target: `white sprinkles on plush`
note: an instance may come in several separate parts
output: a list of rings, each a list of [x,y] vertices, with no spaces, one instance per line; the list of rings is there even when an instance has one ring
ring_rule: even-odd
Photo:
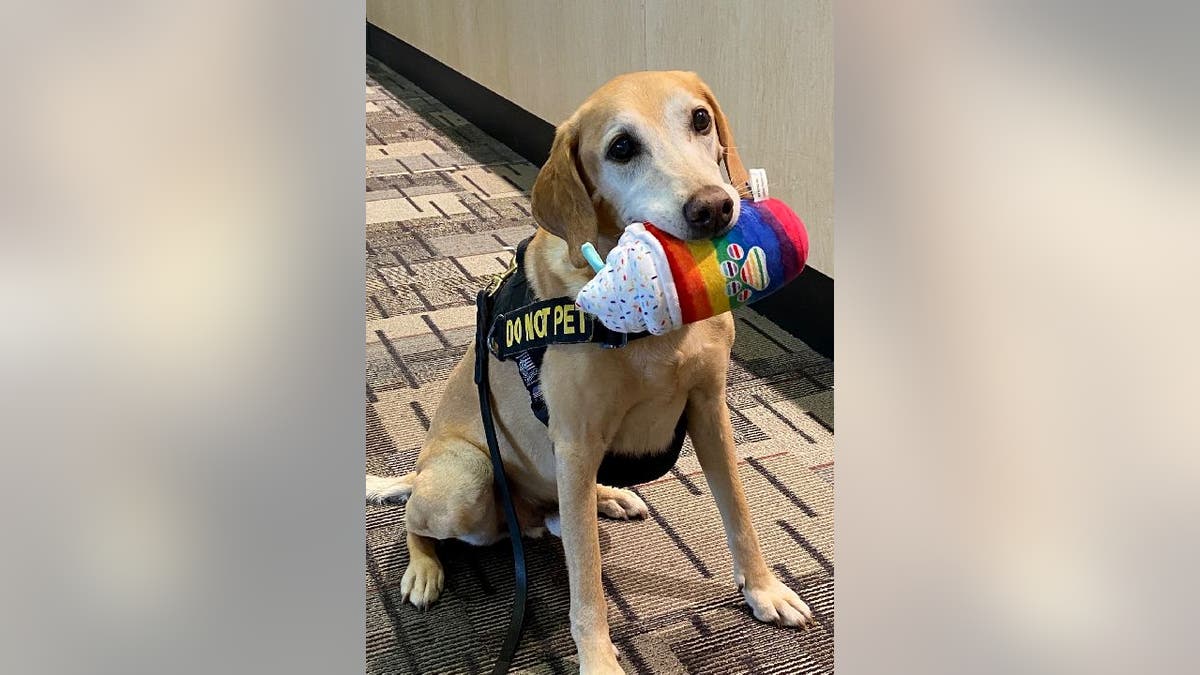
[[[657,336],[683,326],[678,297],[665,252],[659,242],[638,222],[627,227],[616,245],[608,254],[605,266],[580,290],[575,303],[586,312],[595,315],[608,329],[629,333],[647,331]]]

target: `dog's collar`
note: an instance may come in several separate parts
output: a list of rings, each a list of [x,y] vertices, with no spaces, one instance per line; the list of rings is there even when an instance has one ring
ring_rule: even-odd
[[[487,334],[488,349],[501,361],[525,352],[558,344],[597,343],[603,348],[620,348],[631,340],[649,336],[647,332],[623,333],[609,329],[591,315],[579,308],[573,299],[566,296],[548,299],[538,299],[533,292],[525,273],[524,262],[525,252],[530,239],[526,239],[519,244],[509,268],[492,282],[487,289],[492,319]]]

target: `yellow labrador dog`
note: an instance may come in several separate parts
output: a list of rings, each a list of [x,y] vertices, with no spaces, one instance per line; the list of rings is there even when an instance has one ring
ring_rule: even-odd
[[[596,484],[598,467],[608,451],[634,456],[654,453],[671,444],[679,418],[686,412],[687,430],[721,515],[734,565],[734,578],[757,619],[793,627],[810,623],[812,614],[804,602],[773,575],[763,558],[738,473],[725,387],[734,330],[733,316],[726,313],[663,335],[637,340],[620,349],[601,349],[596,344],[553,345],[545,353],[540,379],[551,417],[545,426],[531,413],[529,397],[513,361],[490,360],[491,384],[500,449],[526,534],[537,534],[544,527],[561,537],[569,574],[571,627],[583,673],[621,673],[610,637],[602,582],[597,513],[614,518],[644,518],[648,508],[634,492]],[[600,88],[557,130],[549,159],[540,171],[532,193],[532,211],[539,228],[526,250],[525,266],[530,285],[539,298],[574,297],[593,274],[580,253],[580,245],[591,240],[604,256],[629,222],[647,221],[682,239],[708,238],[730,227],[739,216],[739,192],[723,179],[720,162],[724,159],[736,184],[745,179],[729,126],[711,90],[696,74],[684,72],[639,72],[619,76]],[[397,478],[367,476],[366,493],[368,502],[407,501],[406,523],[410,561],[400,587],[405,598],[419,608],[435,602],[443,587],[443,569],[435,553],[434,540],[453,538],[486,545],[507,535],[497,500],[473,375],[474,351],[472,347],[453,371],[413,473]]]

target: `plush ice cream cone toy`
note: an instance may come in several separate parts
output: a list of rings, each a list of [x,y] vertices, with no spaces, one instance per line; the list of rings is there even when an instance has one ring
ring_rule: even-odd
[[[610,329],[628,333],[646,331],[658,335],[759,300],[793,280],[803,269],[808,253],[808,235],[800,218],[784,203],[772,198],[759,201],[742,200],[739,222],[726,234],[710,240],[682,241],[646,223],[629,224],[593,279],[580,290],[575,303]]]

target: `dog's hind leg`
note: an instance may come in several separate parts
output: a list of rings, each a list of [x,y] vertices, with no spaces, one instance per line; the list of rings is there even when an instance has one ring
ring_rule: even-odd
[[[631,490],[611,487],[597,484],[597,505],[599,513],[610,518],[624,520],[645,518],[649,513],[647,505],[638,495]]]
[[[409,498],[412,492],[414,484],[415,472],[411,472],[401,477],[366,475],[366,503],[379,505],[386,504],[404,504]]]
[[[409,562],[401,581],[401,600],[410,602],[419,609],[424,609],[431,605],[440,595],[444,582],[444,571],[436,552],[434,539],[409,532],[407,536],[407,542],[409,554]]]
[[[476,446],[460,438],[435,438],[422,453],[408,498],[405,515],[409,561],[401,582],[402,596],[416,607],[424,609],[438,598],[443,588],[444,574],[435,549],[435,541],[441,539],[458,539],[474,544],[490,544],[503,536],[496,513],[490,457]]]
[[[642,499],[631,490],[597,484],[596,489],[598,513],[607,517],[620,520],[639,519],[645,518],[649,512],[648,507]],[[561,520],[558,512],[551,512],[544,515],[542,520],[544,529],[554,536],[561,538]],[[530,535],[529,528],[526,528],[526,536]]]

